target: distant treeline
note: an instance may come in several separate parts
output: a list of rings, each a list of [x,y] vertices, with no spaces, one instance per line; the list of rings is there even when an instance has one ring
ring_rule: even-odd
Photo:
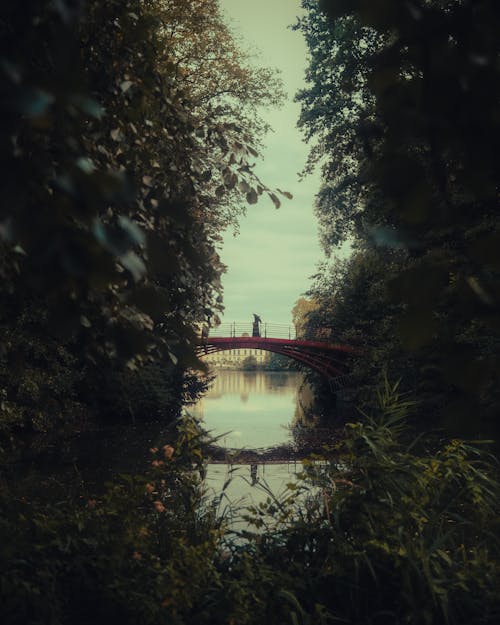
[[[291,359],[276,353],[270,352],[267,358],[263,362],[259,362],[254,356],[250,355],[243,359],[239,368],[245,371],[255,370],[272,371],[280,371],[297,370],[297,367]]]

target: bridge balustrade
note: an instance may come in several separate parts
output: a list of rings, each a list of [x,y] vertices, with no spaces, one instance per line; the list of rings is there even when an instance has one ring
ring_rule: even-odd
[[[223,323],[216,327],[210,328],[208,337],[233,337],[252,336],[253,330],[253,322],[243,323],[230,322],[232,323]],[[295,326],[281,323],[272,323],[262,322],[260,325],[260,336],[264,338],[280,338],[292,340],[297,339]]]

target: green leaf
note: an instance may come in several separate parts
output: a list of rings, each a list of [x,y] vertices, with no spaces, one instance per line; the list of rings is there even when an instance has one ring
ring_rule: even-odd
[[[120,83],[120,88],[122,92],[122,93],[126,93],[130,88],[133,84],[133,82],[129,80],[126,80]]]
[[[247,194],[246,197],[247,201],[249,204],[253,204],[257,203],[258,199],[258,196],[256,191],[252,188],[251,189]]]
[[[277,196],[273,193],[272,192],[268,192],[268,194],[272,201],[276,209],[279,209],[281,205],[281,203]]]
[[[293,197],[292,193],[278,189],[277,190],[278,192],[288,199],[293,199]]]
[[[37,89],[25,93],[20,103],[20,109],[22,113],[28,117],[35,118],[44,115],[49,110],[50,106],[54,103],[55,99],[53,95],[41,89]]]
[[[123,267],[129,271],[130,271],[135,281],[140,280],[146,273],[146,267],[143,260],[133,251],[130,251],[118,258]]]
[[[130,240],[133,244],[144,245],[145,243],[145,236],[143,232],[139,226],[129,218],[126,216],[121,216],[121,214],[118,218],[118,222],[120,226],[127,234]]]

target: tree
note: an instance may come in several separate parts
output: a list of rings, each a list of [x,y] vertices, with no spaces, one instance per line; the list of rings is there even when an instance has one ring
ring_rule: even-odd
[[[307,336],[305,330],[308,316],[318,308],[317,303],[312,299],[307,299],[301,296],[296,302],[292,310],[292,318],[296,333],[297,338],[303,338]]]
[[[322,183],[316,199],[316,212],[320,227],[320,239],[327,253],[351,236],[356,235],[361,225],[360,217],[365,206],[363,195],[366,184],[362,171],[366,159],[367,131],[373,122],[374,110],[374,99],[368,85],[369,65],[370,56],[381,46],[382,38],[375,30],[364,25],[350,15],[344,15],[331,24],[326,14],[320,10],[317,0],[303,0],[302,5],[306,12],[295,26],[305,37],[311,59],[305,76],[310,86],[299,91],[295,99],[302,105],[298,125],[303,131],[306,140],[312,144],[305,173],[309,172],[317,165],[321,165]]]
[[[162,43],[157,52],[159,66],[165,68],[189,99],[191,112],[199,122],[197,130],[207,147],[202,166],[204,177],[211,180],[202,191],[209,194],[209,203],[217,208],[210,215],[210,225],[215,235],[229,225],[237,230],[237,219],[245,209],[245,198],[252,204],[263,191],[268,191],[274,205],[280,204],[277,195],[252,173],[248,160],[257,157],[263,136],[268,128],[259,115],[258,108],[264,106],[277,106],[282,102],[284,95],[283,86],[276,71],[266,67],[257,67],[250,62],[250,53],[244,51],[224,21],[217,0],[155,0],[155,13],[161,22]],[[204,127],[208,120],[211,127]]]
[[[264,362],[263,367],[267,371],[282,371],[297,370],[297,362],[288,357],[274,352],[268,352],[268,356]]]
[[[498,406],[498,277],[498,220],[496,208],[498,197],[498,136],[500,128],[496,114],[500,91],[500,75],[495,64],[500,54],[498,42],[493,33],[500,20],[499,10],[495,2],[389,2],[377,5],[363,0],[351,4],[334,2],[307,3],[319,32],[312,41],[326,41],[323,68],[316,81],[321,84],[330,64],[335,62],[340,44],[335,43],[346,22],[354,24],[352,58],[336,71],[361,64],[369,99],[356,95],[366,115],[352,118],[351,136],[356,137],[354,188],[344,187],[357,210],[358,237],[383,257],[382,248],[399,251],[399,269],[386,280],[387,296],[383,310],[389,311],[395,303],[401,310],[392,323],[410,357],[432,375],[434,386],[442,389],[441,407],[455,416],[476,413],[493,416]],[[324,132],[324,121],[330,115],[338,125],[344,111],[333,106],[347,98],[351,88],[336,82],[337,90],[319,114],[314,108],[315,134]],[[336,202],[343,207],[342,193],[331,196],[332,203],[324,204],[326,224],[336,226],[342,218]],[[375,44],[359,55],[359,33],[366,28]],[[343,153],[341,146],[328,145],[327,157],[334,164]]]
[[[199,364],[194,354],[195,324],[215,319],[222,306],[220,276],[224,269],[216,252],[221,227],[233,223],[236,213],[227,211],[227,198],[238,193],[252,204],[267,188],[251,173],[256,151],[243,133],[244,113],[232,120],[229,108],[223,116],[200,98],[182,72],[179,78],[177,69],[189,66],[189,60],[181,63],[182,41],[167,46],[167,25],[175,22],[172,13],[181,3],[90,0],[70,9],[65,3],[29,2],[20,7],[9,0],[4,9],[0,39],[1,79],[0,126],[3,201],[0,215],[2,294],[0,322],[5,337],[0,365],[4,404],[12,411],[17,405],[28,429],[33,426],[32,402],[37,402],[43,414],[54,392],[43,376],[65,362],[69,377],[66,395],[97,409],[118,376],[126,380],[146,364],[161,366],[175,388],[182,388],[182,369]],[[37,386],[28,402],[19,382],[27,371]],[[236,45],[233,52],[234,86],[238,75]],[[254,78],[242,73],[248,87]],[[187,3],[179,20],[188,18]],[[215,29],[218,13],[210,17]],[[202,27],[207,18],[197,15]],[[197,13],[188,15],[194,25]],[[242,112],[246,101],[239,101]]]
[[[241,367],[243,371],[255,371],[258,367],[258,365],[256,357],[252,355],[248,355],[250,356],[245,357],[242,363]]]

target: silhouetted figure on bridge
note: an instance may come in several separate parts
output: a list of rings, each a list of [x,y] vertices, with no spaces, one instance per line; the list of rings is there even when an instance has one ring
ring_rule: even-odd
[[[254,318],[254,321],[252,327],[252,336],[255,337],[260,337],[260,331],[259,324],[262,323],[260,316],[255,314],[253,314]]]

